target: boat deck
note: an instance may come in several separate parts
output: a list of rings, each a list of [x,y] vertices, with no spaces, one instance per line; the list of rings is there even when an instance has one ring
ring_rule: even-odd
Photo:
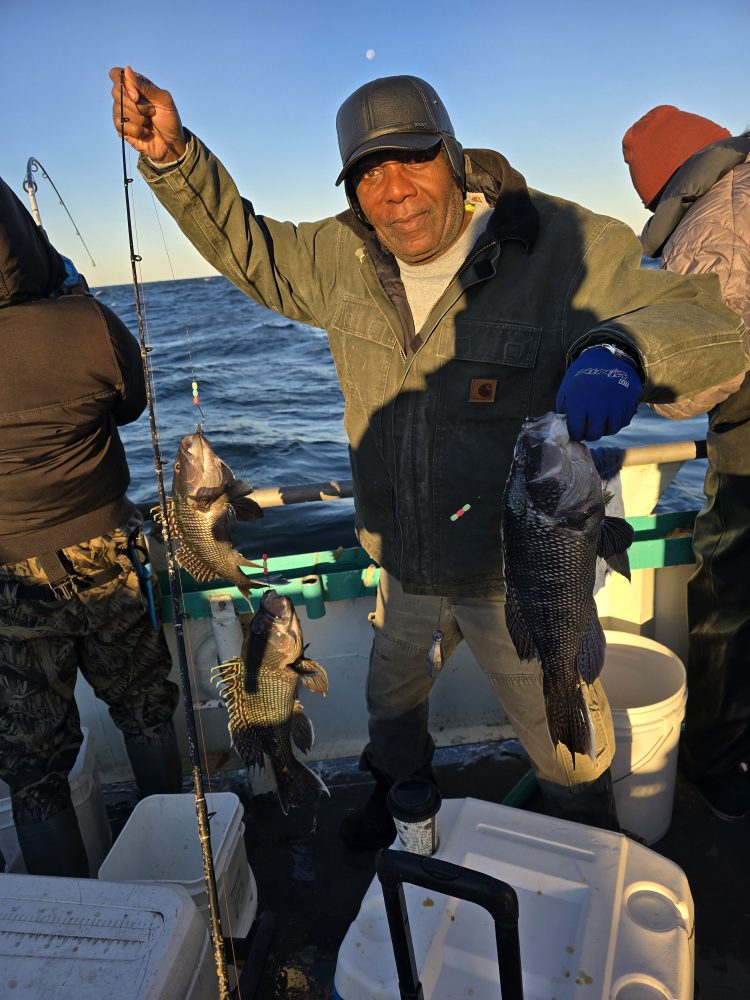
[[[336,830],[342,817],[367,797],[371,779],[357,770],[356,758],[317,763],[331,792],[330,799],[322,798],[314,808],[293,810],[285,818],[272,795],[252,797],[243,771],[224,771],[211,781],[213,791],[234,791],[243,800],[247,855],[258,885],[258,915],[268,910],[275,916],[275,929],[267,959],[257,981],[236,1000],[331,1000],[338,949],[374,875],[374,855],[349,852],[340,842]],[[729,823],[715,819],[693,788],[678,775],[673,819],[669,834],[651,848],[676,863],[688,877],[696,909],[696,1000],[746,1000],[750,995],[750,880],[748,821]],[[509,741],[440,749],[435,756],[435,772],[444,798],[469,796],[500,803],[529,768],[518,741]],[[135,802],[133,785],[109,785],[103,790],[114,833],[119,832]],[[526,808],[541,812],[538,793],[527,802]]]

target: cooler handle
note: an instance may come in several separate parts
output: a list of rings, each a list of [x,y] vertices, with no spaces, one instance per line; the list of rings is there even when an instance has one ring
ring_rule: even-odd
[[[376,855],[376,871],[382,887],[387,917],[398,975],[401,1000],[424,1000],[423,988],[418,976],[403,889],[404,882],[481,905],[492,915],[495,926],[502,1000],[523,1000],[522,972],[518,926],[518,900],[515,890],[508,884],[485,874],[432,857],[426,857],[408,852],[383,849]]]

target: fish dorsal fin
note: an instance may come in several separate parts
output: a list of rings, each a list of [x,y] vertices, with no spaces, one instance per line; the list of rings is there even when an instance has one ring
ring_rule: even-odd
[[[522,660],[539,659],[538,654],[533,640],[519,607],[515,592],[512,588],[508,588],[506,595],[505,613],[507,626],[518,656]]]
[[[591,684],[599,675],[603,666],[606,648],[606,642],[598,615],[594,606],[588,627],[582,639],[576,658],[576,665],[581,676],[587,684]]]
[[[172,497],[166,497],[165,502],[168,526],[172,536],[177,537],[178,535],[174,519],[174,505]],[[154,523],[163,530],[163,521],[161,505],[157,505],[150,510]]]
[[[239,704],[245,696],[244,685],[244,665],[241,658],[237,657],[222,663],[211,669],[212,680],[220,690],[229,710],[230,716],[239,710]]]
[[[294,743],[303,753],[307,754],[313,746],[314,740],[314,731],[312,723],[304,713],[303,707],[299,701],[294,701],[293,714],[291,720],[291,736]]]
[[[630,569],[627,551],[633,540],[634,534],[634,529],[624,518],[605,516],[602,523],[597,551],[597,555],[605,559],[610,567],[630,580]]]
[[[328,679],[326,671],[323,666],[316,661],[308,659],[301,659],[290,666],[300,677],[301,683],[309,690],[325,695],[328,691]]]
[[[252,487],[247,483],[241,480],[234,480],[230,485],[227,494],[238,520],[249,521],[256,520],[264,516],[262,508],[253,500],[248,496],[252,491]]]
[[[222,688],[225,699],[228,703],[236,700],[244,695],[244,681],[245,667],[241,657],[236,657],[211,668],[212,679],[217,686]]]
[[[176,558],[178,562],[195,580],[200,582],[215,579],[217,575],[215,571],[209,565],[204,562],[180,540],[176,553]]]
[[[228,727],[233,745],[246,768],[254,766],[263,767],[264,761],[261,737],[250,715],[250,701],[245,691],[245,666],[241,657],[236,657],[211,669],[214,681],[220,690],[228,712]]]

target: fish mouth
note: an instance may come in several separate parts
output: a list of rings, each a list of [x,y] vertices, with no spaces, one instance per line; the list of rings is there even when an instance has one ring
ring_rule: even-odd
[[[564,463],[564,452],[556,443],[547,441],[540,441],[533,444],[527,455],[527,481],[531,483],[538,483],[545,480],[559,478],[562,474]]]
[[[196,491],[204,489],[217,490],[228,482],[225,464],[216,454],[202,431],[181,438],[174,466],[175,480],[183,485],[183,490],[195,499],[199,499]]]
[[[261,610],[277,621],[283,622],[291,619],[291,615],[293,608],[290,598],[284,595],[280,595],[274,590],[269,590],[264,593],[261,599]]]

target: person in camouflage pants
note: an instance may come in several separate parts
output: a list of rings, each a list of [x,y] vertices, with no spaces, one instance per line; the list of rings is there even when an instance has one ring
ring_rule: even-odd
[[[172,661],[161,629],[154,629],[128,549],[133,524],[63,551],[73,570],[77,593],[69,600],[56,598],[50,589],[48,600],[24,598],[24,589],[42,592],[47,579],[36,558],[0,566],[0,776],[13,790],[13,811],[16,824],[43,821],[66,808],[70,801],[68,778],[83,739],[74,693],[78,667],[97,695],[107,704],[114,723],[122,731],[127,744],[164,746],[172,731],[171,720],[179,697],[178,687],[167,679]],[[95,583],[111,567],[120,572],[102,584]],[[135,537],[138,548],[144,541]]]
[[[131,474],[118,428],[139,419],[148,402],[139,342],[111,308],[98,301],[72,263],[61,256],[7,184],[0,178],[0,433],[0,775],[10,787],[15,829],[28,873],[85,878],[91,871],[68,784],[83,737],[73,691],[79,667],[120,728],[140,795],[181,792],[182,770],[172,719],[179,691],[168,679],[172,661],[152,604],[140,591],[134,542],[143,548],[142,515],[127,495]]]

